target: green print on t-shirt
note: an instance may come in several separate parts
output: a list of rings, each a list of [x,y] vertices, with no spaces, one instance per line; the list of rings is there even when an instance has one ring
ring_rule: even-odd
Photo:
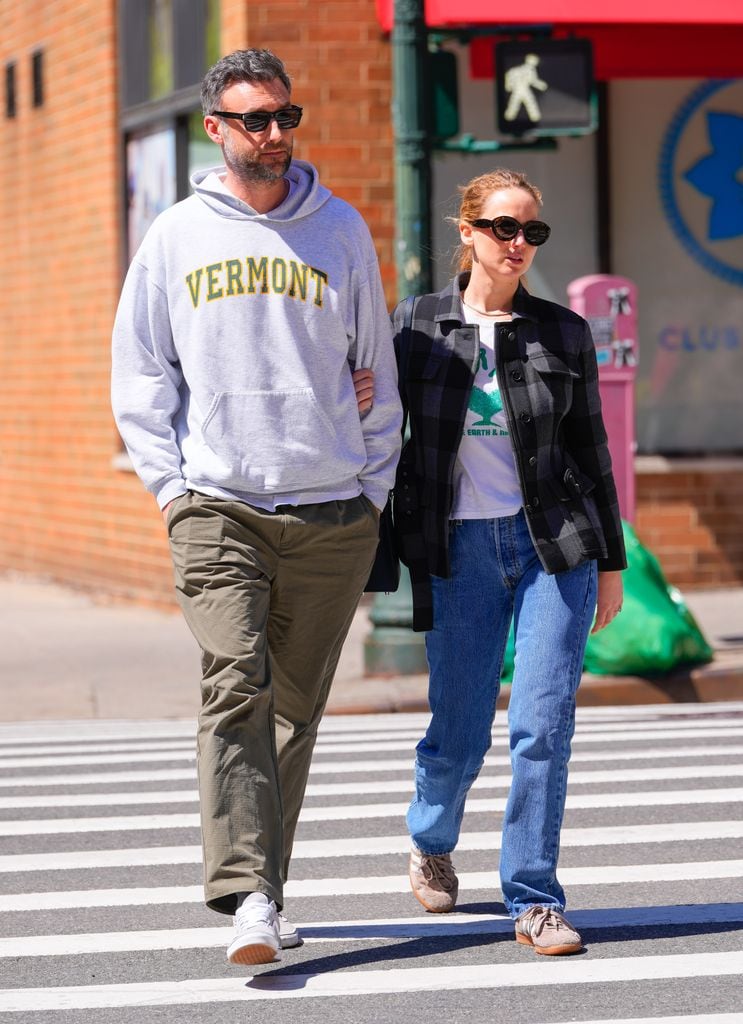
[[[468,408],[481,418],[471,423],[470,427],[493,426],[493,419],[503,408],[499,389],[487,392],[477,387],[473,386]],[[488,372],[488,349],[481,347],[479,353],[479,370]],[[496,371],[494,367],[487,375],[491,379],[495,376]],[[508,433],[499,429],[498,434]]]
[[[477,387],[473,387],[468,408],[481,417],[481,419],[471,424],[473,426],[492,426],[494,416],[501,411],[503,407],[499,390],[488,393],[483,391]]]

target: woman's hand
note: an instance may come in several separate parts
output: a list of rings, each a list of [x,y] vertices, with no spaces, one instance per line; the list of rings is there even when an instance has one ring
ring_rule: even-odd
[[[598,577],[598,592],[596,614],[591,633],[595,633],[607,626],[621,610],[623,595],[622,571],[611,571],[609,572],[599,572]]]
[[[373,395],[374,373],[371,369],[365,368],[354,370],[352,375],[360,417],[364,415],[370,411],[373,405]]]

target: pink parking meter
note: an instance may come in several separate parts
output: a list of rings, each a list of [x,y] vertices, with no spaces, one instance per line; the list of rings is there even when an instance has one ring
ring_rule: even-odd
[[[637,333],[637,286],[627,278],[611,275],[588,275],[575,280],[568,285],[570,307],[589,322],[596,348],[603,415],[607,433],[622,517],[633,523],[635,516],[635,492],[634,453],[636,448],[635,427],[635,381],[638,354]]]

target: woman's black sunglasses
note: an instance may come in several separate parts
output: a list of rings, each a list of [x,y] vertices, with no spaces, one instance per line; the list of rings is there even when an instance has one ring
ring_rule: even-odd
[[[493,219],[477,219],[470,222],[472,226],[491,229],[496,238],[502,241],[509,241],[516,237],[521,229],[527,243],[534,246],[540,246],[548,240],[552,229],[544,221],[532,220],[522,224],[510,216],[500,216]]]
[[[300,123],[304,109],[296,105],[290,105],[276,111],[261,111],[241,113],[222,111],[216,110],[212,112],[213,116],[237,119],[241,120],[246,130],[250,132],[262,132],[267,128],[271,121],[275,120],[279,128],[283,130],[296,128]]]

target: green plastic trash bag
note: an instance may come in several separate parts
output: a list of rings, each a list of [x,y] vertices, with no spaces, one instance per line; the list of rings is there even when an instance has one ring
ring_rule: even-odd
[[[668,583],[657,560],[640,542],[631,526],[623,520],[623,529],[629,567],[623,573],[624,594],[622,611],[606,628],[589,636],[584,662],[584,671],[598,675],[642,675],[664,673],[682,665],[701,664],[712,660],[713,652],[684,601],[680,591]],[[514,650],[512,629],[507,644],[502,680],[512,680]]]

